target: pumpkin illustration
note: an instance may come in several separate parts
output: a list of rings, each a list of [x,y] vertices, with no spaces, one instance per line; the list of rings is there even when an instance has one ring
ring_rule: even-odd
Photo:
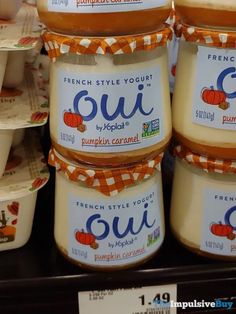
[[[212,223],[211,227],[210,228],[210,229],[212,233],[213,234],[217,236],[223,237],[227,237],[229,234],[233,233],[233,227],[232,227],[229,225],[225,225],[220,222],[220,223],[216,224],[218,223]]]
[[[95,250],[97,250],[99,248],[99,244],[95,242],[91,244],[90,247]]]
[[[19,207],[19,203],[17,202],[12,202],[12,204],[7,206],[8,210],[11,214],[16,216],[18,215]]]
[[[222,91],[218,90],[214,90],[214,89],[212,86],[210,89],[206,88],[203,89],[202,92],[201,96],[203,101],[208,104],[213,105],[220,105],[222,103],[226,102],[226,94]]]
[[[219,106],[219,108],[223,110],[227,110],[230,106],[231,105],[227,102],[222,102]]]
[[[12,225],[16,225],[17,223],[17,219],[16,219],[12,221]]]
[[[79,132],[84,133],[87,129],[86,125],[82,124],[78,126],[77,129]]]
[[[85,245],[89,245],[90,246],[95,243],[96,239],[96,238],[93,234],[89,233],[85,233],[83,229],[82,231],[76,231],[75,236],[76,240],[81,244]]]
[[[31,123],[35,123],[39,124],[43,123],[46,118],[48,117],[48,113],[46,112],[34,112],[31,116]]]
[[[38,38],[37,37],[33,37],[27,36],[29,37],[25,37],[21,38],[15,46],[18,47],[32,47],[34,43],[38,42]]]
[[[227,235],[227,238],[232,241],[235,240],[236,236],[234,233],[231,233]]]
[[[81,115],[74,113],[71,112],[71,110],[67,111],[64,112],[63,120],[66,126],[67,124],[67,126],[72,128],[76,128],[80,125],[82,125],[83,121],[83,119]]]
[[[16,228],[12,226],[5,226],[4,228],[0,228],[1,233],[5,236],[14,236],[16,232]]]

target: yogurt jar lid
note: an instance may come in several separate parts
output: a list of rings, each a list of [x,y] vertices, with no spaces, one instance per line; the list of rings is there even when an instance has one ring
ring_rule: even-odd
[[[203,44],[211,47],[228,48],[236,48],[236,32],[231,31],[219,30],[204,28],[197,27],[188,25],[183,23],[176,23],[175,28],[175,32],[176,36],[187,42],[195,42],[199,44]]]
[[[130,54],[136,51],[148,51],[160,46],[165,46],[168,40],[171,40],[173,33],[171,27],[165,27],[165,28],[157,32],[148,33],[139,35],[120,36],[114,37],[82,37],[62,35],[46,31],[42,32],[42,38],[46,49],[50,58],[54,60],[61,55],[68,53],[83,55],[96,54],[100,55],[111,54],[117,55],[120,54]]]
[[[236,174],[236,161],[234,160],[228,160],[218,159],[200,155],[196,153],[193,152],[184,146],[180,145],[179,145],[175,147],[174,152],[175,156],[179,157],[180,159],[184,160],[189,164],[201,169],[208,173],[229,174]]]
[[[162,153],[154,158],[128,167],[118,168],[96,168],[90,167],[80,164],[76,164],[76,165],[62,157],[53,147],[49,153],[48,161],[50,165],[55,167],[57,171],[61,172],[65,175],[68,180],[75,182],[79,182],[84,183],[87,187],[95,189],[101,193],[108,196],[112,196],[116,195],[125,189],[125,188],[149,178],[157,171],[161,171],[161,162],[163,157],[163,153]]]
[[[0,95],[0,130],[12,130],[25,128],[29,128],[41,126],[46,124],[48,119],[49,113],[49,108],[48,93],[40,71],[36,69],[31,65],[25,66],[24,77],[23,82],[19,86],[15,88],[2,88]]]

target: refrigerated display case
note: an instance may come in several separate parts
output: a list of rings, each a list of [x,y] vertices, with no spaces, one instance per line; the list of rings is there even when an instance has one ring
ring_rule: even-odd
[[[191,302],[195,299],[209,301],[217,299],[234,302],[234,306],[226,313],[236,313],[236,264],[209,260],[190,253],[186,249],[182,248],[172,236],[167,224],[167,235],[161,251],[148,263],[135,269],[116,272],[89,272],[71,264],[60,254],[55,245],[53,233],[54,197],[54,171],[51,167],[51,177],[49,183],[39,192],[32,235],[28,244],[20,249],[0,253],[0,307],[1,313],[52,313],[69,314],[80,313],[78,302],[78,292],[109,289],[130,288],[148,286],[155,286],[158,291],[158,285],[177,284],[177,302]],[[223,309],[213,309],[189,308],[185,310],[178,309],[177,313],[224,313]],[[166,180],[164,176],[166,218],[168,222],[168,216],[170,197],[170,182]],[[50,146],[47,130],[41,138],[46,155]],[[120,304],[114,304],[115,308]]]

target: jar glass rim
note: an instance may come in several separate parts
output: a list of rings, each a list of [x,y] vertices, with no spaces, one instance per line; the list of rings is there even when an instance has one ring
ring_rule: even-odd
[[[193,26],[179,22],[177,22],[174,27],[176,36],[184,41],[199,44],[204,44],[205,46],[223,48],[229,48],[233,49],[236,48],[236,31],[219,30],[217,29],[204,28]]]

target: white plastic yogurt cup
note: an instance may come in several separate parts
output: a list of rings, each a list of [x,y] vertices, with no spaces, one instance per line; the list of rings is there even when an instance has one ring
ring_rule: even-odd
[[[48,180],[49,175],[46,163],[42,151],[41,153],[37,132],[30,131],[25,138],[24,142],[18,146],[11,152],[4,175],[0,181],[0,252],[21,247],[28,241],[31,234],[38,190],[44,186]]]
[[[21,198],[11,199],[0,203],[1,208],[0,215],[0,251],[18,248],[22,246],[27,242],[29,238],[31,233],[34,215],[35,207],[37,196],[37,192],[29,193]],[[18,212],[18,208],[22,209],[22,213],[16,218],[13,216]],[[13,220],[11,221],[11,225],[6,225],[9,218]],[[7,217],[6,210],[9,216]],[[16,228],[15,223],[18,223]],[[20,232],[16,231],[20,230]]]

